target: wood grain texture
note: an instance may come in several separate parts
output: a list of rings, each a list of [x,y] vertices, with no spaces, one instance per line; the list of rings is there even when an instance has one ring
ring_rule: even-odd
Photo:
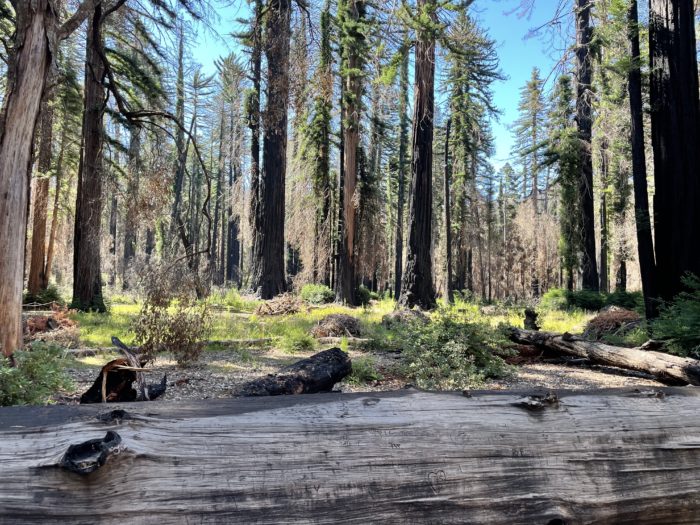
[[[698,523],[700,512],[700,390],[688,387],[646,392],[559,393],[557,402],[548,397],[538,411],[538,400],[515,393],[475,392],[469,397],[453,393],[428,393],[411,390],[378,394],[329,394],[224,400],[175,404],[155,402],[104,406],[73,406],[0,409],[0,524],[63,523],[79,524],[258,523],[418,523],[531,524],[564,523],[669,524]],[[104,437],[110,429],[121,436],[120,453],[92,474],[80,475],[57,467],[69,446]],[[128,411],[116,419],[99,417],[117,408]]]

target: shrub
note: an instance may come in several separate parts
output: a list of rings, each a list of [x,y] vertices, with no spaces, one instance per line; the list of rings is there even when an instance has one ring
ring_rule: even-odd
[[[352,360],[352,371],[346,380],[349,383],[357,385],[364,384],[384,379],[383,375],[377,370],[376,361],[372,357],[364,356]]]
[[[570,307],[591,311],[597,311],[603,308],[606,303],[604,294],[588,290],[578,290],[580,291],[567,292],[567,299]]]
[[[332,289],[327,286],[319,284],[305,284],[301,290],[301,298],[306,302],[312,304],[325,304],[333,302],[335,299],[335,295]]]
[[[478,385],[488,378],[506,376],[511,370],[501,357],[510,353],[502,349],[509,344],[499,329],[494,329],[485,323],[467,322],[454,313],[447,310],[440,310],[430,324],[412,323],[406,326],[404,337],[404,355],[408,364],[408,375],[415,379],[419,387],[433,389],[456,389],[467,388]]]
[[[315,340],[309,335],[302,333],[294,333],[283,337],[281,345],[284,351],[288,353],[294,353],[310,351],[315,348]]]
[[[669,340],[671,351],[682,355],[692,355],[700,357],[700,277],[689,275],[683,279],[683,283],[689,290],[677,295],[674,301],[662,306],[659,317],[652,325],[654,336],[660,339]]]
[[[615,306],[632,310],[638,310],[643,311],[644,303],[642,292],[636,292],[616,291],[606,296],[606,305]]]
[[[139,314],[133,322],[132,329],[135,334],[135,342],[140,345],[143,355],[148,359],[152,359],[160,352],[172,352],[179,365],[186,365],[196,361],[200,356],[211,328],[211,317],[206,303],[197,301],[194,282],[191,274],[185,272],[176,276],[172,276],[172,269],[155,267],[149,271],[145,281],[145,300]]]
[[[542,297],[539,304],[540,309],[547,311],[552,310],[564,310],[568,308],[569,304],[566,290],[558,288],[554,288],[547,291]]]
[[[70,387],[70,382],[64,372],[63,351],[57,346],[36,342],[26,349],[15,352],[16,367],[11,367],[6,359],[0,359],[0,406],[38,404],[46,403],[50,396],[60,389]]]
[[[363,285],[360,285],[356,292],[356,298],[359,305],[365,306],[369,304],[371,299],[371,294],[370,290]]]
[[[55,303],[59,305],[65,305],[66,303],[61,296],[58,288],[54,285],[50,285],[45,289],[36,294],[25,293],[23,300],[24,304],[31,304],[48,305],[52,303]]]

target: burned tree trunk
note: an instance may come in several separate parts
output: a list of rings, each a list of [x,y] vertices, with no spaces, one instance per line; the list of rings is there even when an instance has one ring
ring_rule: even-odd
[[[400,304],[408,307],[419,306],[426,309],[432,309],[436,305],[432,266],[432,220],[433,216],[432,199],[432,156],[434,117],[435,42],[430,30],[423,28],[416,44],[413,133],[413,143],[411,197],[409,212],[409,238],[406,265],[402,280]],[[418,0],[418,6],[421,10],[435,0]],[[429,10],[435,16],[434,10]]]
[[[347,354],[338,348],[334,348],[319,353],[284,368],[277,373],[252,381],[242,386],[237,393],[242,396],[268,396],[283,395],[306,394],[324,392],[330,392],[335,384],[339,382],[352,372],[351,362]]]
[[[291,0],[271,0],[266,15],[266,41],[265,52],[268,70],[267,106],[263,116],[263,147],[262,170],[259,182],[254,235],[252,279],[252,289],[263,299],[270,299],[286,291],[284,259],[286,153],[287,149],[287,112],[289,97],[289,72]]]
[[[511,340],[520,344],[534,345],[541,348],[564,354],[588,359],[593,362],[616,367],[644,372],[653,376],[659,381],[670,384],[688,384],[700,386],[700,361],[659,352],[648,351],[636,348],[627,348],[617,347],[597,342],[587,341],[567,334],[561,335],[549,333],[523,330],[512,328],[510,335]]]

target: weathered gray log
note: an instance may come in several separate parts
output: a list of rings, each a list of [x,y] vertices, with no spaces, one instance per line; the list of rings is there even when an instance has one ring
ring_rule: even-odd
[[[700,510],[700,388],[671,388],[650,392],[616,391],[551,395],[475,392],[468,397],[453,393],[428,393],[412,390],[373,394],[328,394],[201,401],[179,404],[158,402],[125,404],[112,412],[101,405],[0,408],[0,524],[72,524],[271,523],[378,523],[571,524],[607,523],[640,525],[697,524]]]
[[[588,341],[566,334],[561,335],[543,332],[530,331],[512,328],[510,332],[511,341],[521,344],[528,344],[568,355],[590,359],[592,362],[649,373],[663,383],[700,385],[700,362],[696,360],[659,352],[647,351],[636,348],[627,348],[617,347],[597,342]]]
[[[322,337],[317,339],[319,344],[326,345],[334,345],[341,344],[345,342],[350,346],[356,346],[360,347],[365,346],[371,343],[373,340],[365,338],[349,337]]]
[[[335,384],[339,382],[352,372],[351,360],[348,355],[339,348],[332,348],[318,353],[308,358],[299,361],[282,369],[278,372],[249,382],[242,386],[235,394],[243,396],[265,396],[307,394],[323,392],[330,392]]]

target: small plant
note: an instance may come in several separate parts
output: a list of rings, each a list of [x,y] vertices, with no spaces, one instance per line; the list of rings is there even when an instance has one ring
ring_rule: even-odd
[[[383,375],[377,370],[376,362],[372,357],[364,356],[352,360],[352,372],[346,381],[352,384],[358,385],[370,383],[376,381],[380,381],[384,379]]]
[[[153,359],[158,353],[171,352],[182,367],[196,361],[202,352],[211,327],[211,318],[206,302],[197,302],[193,278],[188,272],[173,278],[172,271],[166,268],[153,267],[144,281],[145,300],[141,309],[132,326],[136,343],[140,345],[143,355],[148,359]]]
[[[561,310],[565,310],[569,307],[569,303],[566,290],[558,288],[554,288],[547,291],[542,297],[539,304],[539,308],[544,311]]]
[[[356,298],[359,305],[365,306],[369,305],[370,301],[372,297],[370,290],[363,285],[360,285],[356,292]]]
[[[668,340],[671,351],[680,355],[700,357],[700,276],[688,275],[683,279],[683,283],[689,290],[681,293],[672,302],[662,306],[659,317],[652,325],[655,338]]]
[[[332,289],[327,286],[319,284],[305,284],[301,290],[301,296],[302,300],[310,304],[316,304],[314,305],[332,303],[335,299],[335,295]]]
[[[42,290],[35,294],[26,293],[23,300],[24,304],[50,305],[53,303],[63,306],[67,303],[62,298],[58,289],[55,285],[49,285],[46,289]]]
[[[419,387],[431,389],[459,389],[472,387],[481,384],[486,378],[501,377],[510,374],[510,369],[501,356],[510,355],[502,349],[509,344],[499,329],[495,329],[484,323],[466,321],[458,314],[448,310],[440,310],[429,324],[413,323],[407,326],[403,340],[404,355],[408,364],[408,375],[416,380]]]
[[[294,353],[307,352],[313,350],[315,347],[315,340],[309,335],[302,333],[294,333],[287,336],[283,337],[281,345],[283,350],[288,353]]]
[[[0,406],[40,404],[46,403],[52,394],[61,389],[69,388],[70,382],[64,372],[63,352],[58,346],[35,342],[25,349],[15,352],[14,356],[16,366],[12,368],[6,359],[0,359]]]

